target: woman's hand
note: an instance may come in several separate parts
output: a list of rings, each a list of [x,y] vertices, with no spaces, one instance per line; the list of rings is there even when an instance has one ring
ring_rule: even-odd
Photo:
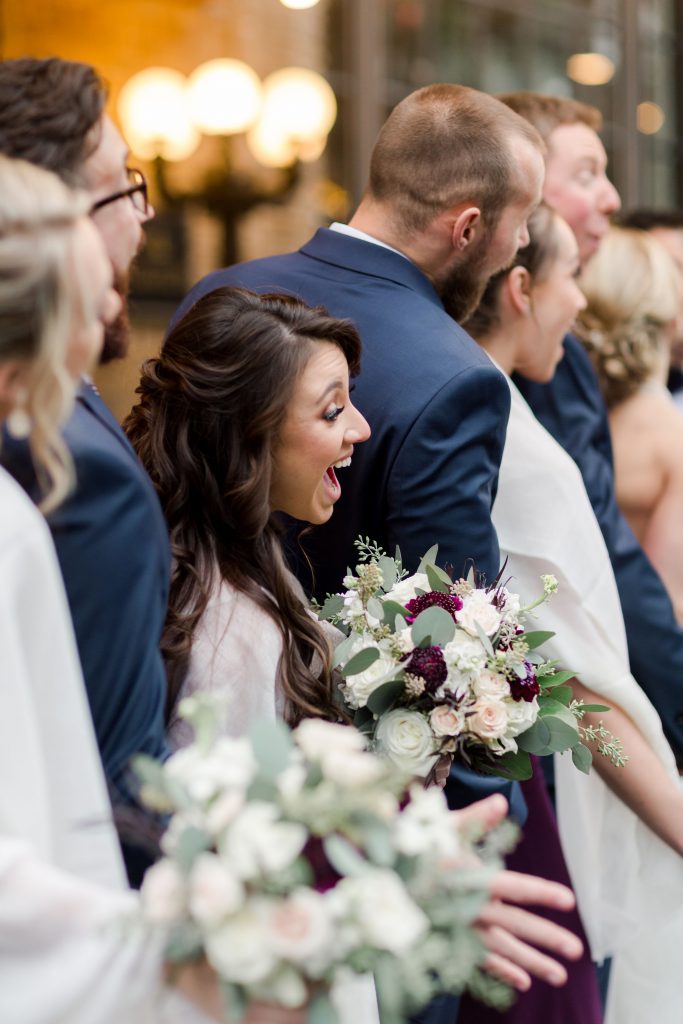
[[[583,951],[581,942],[574,933],[514,904],[544,906],[565,911],[573,909],[575,902],[573,892],[563,885],[540,878],[503,869],[494,875],[490,884],[490,901],[484,905],[474,925],[489,954],[482,967],[520,991],[527,991],[535,976],[558,988],[567,981],[567,971],[557,960],[533,947],[538,946],[571,960],[579,959]],[[465,830],[475,827],[482,832],[488,831],[503,820],[507,812],[507,801],[499,793],[455,813],[459,826]]]

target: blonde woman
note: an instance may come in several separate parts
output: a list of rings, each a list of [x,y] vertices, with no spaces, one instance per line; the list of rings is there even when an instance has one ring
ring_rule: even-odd
[[[682,298],[681,273],[664,246],[647,232],[614,226],[582,275],[582,287],[589,303],[577,331],[594,363],[608,408],[613,448],[617,501],[638,539],[668,589],[679,622],[683,623],[683,534],[679,526],[683,515],[683,413],[674,403],[666,386],[672,345],[677,334]]]
[[[86,699],[77,652],[58,565],[47,526],[21,487],[0,467],[0,1019],[5,1024],[41,1024],[68,1020],[70,1024],[207,1020],[206,1015],[164,986],[161,951],[138,936],[122,932],[120,918],[136,901],[127,887]],[[42,508],[53,509],[70,487],[70,462],[57,430],[71,408],[77,378],[92,367],[102,345],[104,324],[118,313],[119,301],[111,286],[111,269],[98,234],[87,216],[88,201],[68,190],[54,175],[26,163],[0,157],[0,426],[28,439],[43,491]],[[219,1019],[217,986],[211,971],[191,967],[179,981],[185,992]]]

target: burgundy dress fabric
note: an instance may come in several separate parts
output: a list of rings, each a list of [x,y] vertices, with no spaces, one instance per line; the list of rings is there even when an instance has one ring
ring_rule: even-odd
[[[574,932],[584,944],[584,953],[580,961],[572,962],[556,957],[567,969],[569,977],[565,987],[556,989],[541,980],[533,979],[531,990],[518,994],[515,1004],[504,1014],[489,1008],[465,995],[461,1000],[457,1024],[601,1024],[603,1016],[595,968],[591,960],[583,927],[578,912],[557,912],[544,908],[530,908],[542,916],[557,923]],[[571,885],[560,842],[555,815],[539,761],[534,757],[534,776],[521,785],[529,809],[520,844],[507,859],[507,866],[511,869]]]

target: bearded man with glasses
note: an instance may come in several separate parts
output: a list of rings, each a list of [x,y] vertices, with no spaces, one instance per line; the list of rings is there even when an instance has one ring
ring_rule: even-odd
[[[83,379],[74,411],[63,432],[76,468],[76,488],[49,521],[64,578],[100,754],[115,808],[139,812],[136,787],[128,767],[131,757],[141,751],[158,758],[167,755],[164,731],[165,673],[159,642],[166,611],[170,568],[170,553],[166,525],[153,487],[115,419],[89,381]],[[144,223],[153,216],[143,173],[128,166],[128,147],[105,110],[106,90],[95,70],[89,65],[61,60],[24,58],[0,63],[0,153],[28,160],[53,171],[69,184],[86,190],[91,198],[91,216],[102,237],[113,268],[115,285],[123,300],[121,316],[106,328],[102,362],[126,356],[129,336],[126,306],[130,266],[142,243]],[[35,495],[35,476],[29,450],[24,441],[5,437],[0,452],[2,463],[31,494]],[[138,884],[150,857],[129,832],[121,842],[131,884]]]

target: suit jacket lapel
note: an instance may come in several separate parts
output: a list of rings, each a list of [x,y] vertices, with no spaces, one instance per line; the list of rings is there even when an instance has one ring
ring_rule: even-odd
[[[78,391],[77,398],[117,439],[122,446],[137,460],[136,454],[121,427],[107,406],[91,384],[82,381]]]

